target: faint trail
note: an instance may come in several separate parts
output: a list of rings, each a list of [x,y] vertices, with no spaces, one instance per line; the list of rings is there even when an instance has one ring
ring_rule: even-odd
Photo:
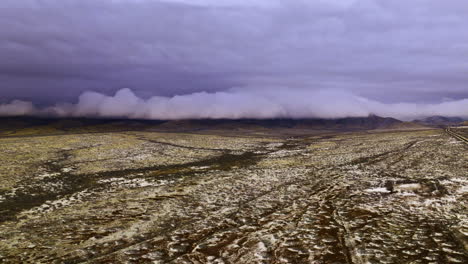
[[[160,141],[149,139],[147,138],[134,135],[131,136],[135,136],[138,140],[140,140],[156,144],[165,145],[179,148],[183,148],[193,150],[213,151],[220,152],[228,152],[232,150],[224,149],[205,148],[188,146],[177,144]]]
[[[350,164],[355,165],[362,164],[369,165],[382,161],[386,159],[392,155],[399,153],[401,153],[407,150],[413,146],[417,143],[417,141],[413,141],[404,145],[403,147],[388,151],[370,156],[368,156],[356,159],[350,162]]]
[[[468,139],[465,137],[455,132],[449,127],[445,129],[445,132],[456,139],[459,140],[468,145]]]

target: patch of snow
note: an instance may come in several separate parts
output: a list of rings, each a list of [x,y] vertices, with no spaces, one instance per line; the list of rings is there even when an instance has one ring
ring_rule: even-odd
[[[67,173],[73,171],[73,168],[62,168],[62,172]]]
[[[198,166],[200,167],[195,166],[193,167],[191,167],[191,169],[196,170],[205,170],[210,168],[210,166]]]
[[[402,184],[395,186],[395,190],[402,192],[409,191],[415,191],[422,188],[422,185],[418,183],[413,183],[409,184]]]
[[[401,192],[397,194],[400,196],[416,196],[416,194],[409,192]]]
[[[466,185],[464,186],[463,186],[457,190],[457,193],[461,194],[465,194],[468,193],[468,186]]]
[[[391,192],[387,189],[383,187],[379,187],[377,188],[371,188],[364,190],[365,192],[372,193],[389,193]]]
[[[255,254],[254,254],[257,259],[262,260],[266,260],[266,253],[268,249],[267,248],[264,242],[258,242],[257,244],[257,248]]]
[[[51,177],[59,176],[61,174],[57,172],[55,173],[45,173],[38,175],[38,179],[43,179]]]

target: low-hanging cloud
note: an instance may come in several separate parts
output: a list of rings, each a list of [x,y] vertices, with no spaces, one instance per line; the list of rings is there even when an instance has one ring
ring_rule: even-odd
[[[131,90],[127,88],[120,90],[111,96],[96,92],[85,92],[79,98],[77,103],[60,103],[53,106],[40,108],[36,107],[30,102],[16,100],[6,104],[0,104],[0,116],[19,116],[24,115],[66,117],[88,117],[170,120],[181,119],[230,119],[253,118],[257,119],[276,118],[333,118],[366,116],[372,114],[406,120],[436,115],[468,117],[468,99],[449,101],[433,104],[402,103],[390,104],[368,99],[342,90],[326,90],[288,89],[284,88],[268,89],[241,88],[220,92],[200,92],[169,97],[155,96],[145,99],[139,97]]]
[[[30,115],[37,114],[38,113],[31,102],[28,102],[19,100],[15,100],[10,103],[6,104],[0,104],[0,116],[13,116],[26,115]]]

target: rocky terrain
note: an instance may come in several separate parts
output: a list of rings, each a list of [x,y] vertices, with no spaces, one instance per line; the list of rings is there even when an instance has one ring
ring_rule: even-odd
[[[18,136],[0,138],[0,263],[468,263],[468,165],[467,144],[451,136],[442,129],[405,131],[324,133],[295,136],[264,134],[207,133],[203,134],[132,131],[38,135],[22,134]],[[460,128],[457,133],[467,133]]]

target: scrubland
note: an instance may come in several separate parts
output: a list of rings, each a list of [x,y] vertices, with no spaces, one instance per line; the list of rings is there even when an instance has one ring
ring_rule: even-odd
[[[139,131],[0,138],[0,262],[7,263],[317,263],[468,263],[468,153],[466,144],[438,129],[432,130],[314,134],[299,136],[227,136],[220,132],[213,134],[170,133]]]

